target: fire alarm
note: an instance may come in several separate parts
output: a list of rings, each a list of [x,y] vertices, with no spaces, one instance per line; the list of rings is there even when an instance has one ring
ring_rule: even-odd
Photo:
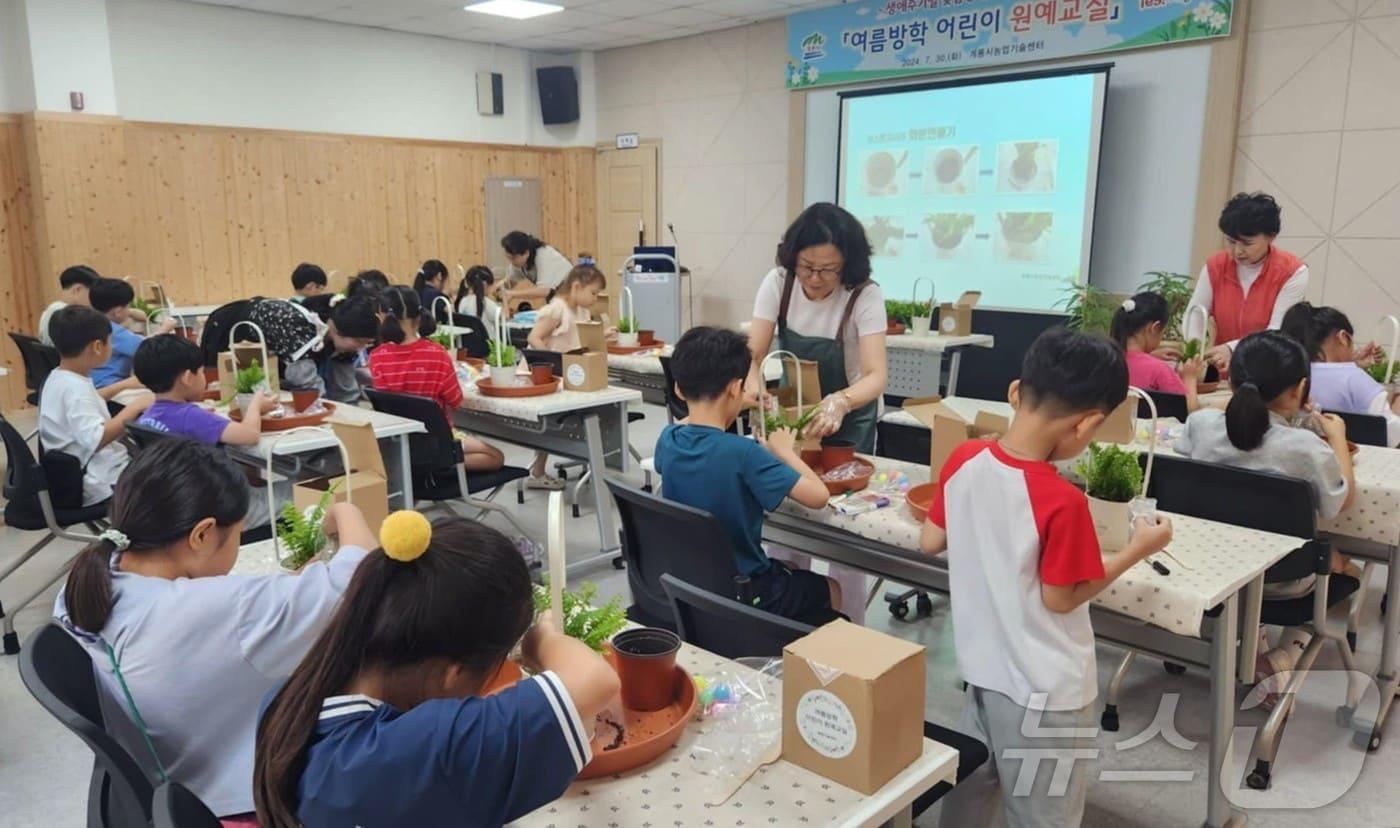
[[[78,91],[72,91],[70,94],[70,106],[73,111],[82,111],[84,108],[84,96],[82,92]]]

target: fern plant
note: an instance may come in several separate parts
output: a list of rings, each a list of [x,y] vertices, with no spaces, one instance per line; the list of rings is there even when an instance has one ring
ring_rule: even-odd
[[[277,521],[276,530],[278,538],[289,554],[279,562],[283,567],[294,570],[304,566],[327,545],[328,541],[322,526],[325,515],[333,500],[334,494],[339,485],[337,480],[322,494],[315,506],[303,512],[290,502],[285,504]]]
[[[238,369],[235,376],[236,393],[241,394],[254,393],[264,386],[266,379],[266,374],[259,360],[253,360],[246,368]]]
[[[1389,358],[1384,350],[1380,350],[1377,355],[1376,359],[1369,365],[1365,369],[1370,376],[1383,385],[1388,385],[1393,377],[1387,375],[1387,370],[1389,366]]]
[[[886,300],[886,311],[887,319],[895,321],[907,326],[912,324],[911,320],[915,317],[930,317],[932,313],[932,300],[919,302],[895,300]]]
[[[1184,342],[1182,352],[1182,357],[1183,361],[1188,361],[1202,356],[1202,342],[1198,339],[1190,339]]]
[[[1140,495],[1143,479],[1143,471],[1139,464],[1137,453],[1113,444],[1105,445],[1095,443],[1090,445],[1088,456],[1079,462],[1076,468],[1076,473],[1086,481],[1086,491],[1089,496],[1105,501],[1125,503]]]
[[[785,410],[780,408],[775,412],[768,412],[764,414],[764,420],[765,434],[771,433],[777,430],[784,429],[792,430],[798,439],[802,439],[802,432],[816,414],[817,408],[813,406],[794,419]]]
[[[1149,279],[1138,287],[1138,291],[1154,292],[1162,296],[1168,305],[1169,313],[1168,321],[1164,333],[1164,338],[1179,341],[1185,337],[1182,327],[1183,317],[1192,292],[1190,277],[1184,274],[1161,271],[1154,271],[1143,274]]]
[[[593,606],[598,587],[590,582],[581,582],[577,591],[563,590],[562,595],[562,605],[563,619],[555,619],[565,634],[584,643],[597,652],[604,653],[607,640],[626,626],[628,620],[619,595],[599,606]],[[541,585],[535,585],[533,595],[536,614],[550,609],[551,602],[548,576]]]
[[[450,352],[454,347],[453,335],[449,332],[445,331],[439,331],[430,335],[429,339]]]
[[[516,349],[512,345],[494,339],[490,340],[487,361],[489,365],[495,367],[508,367],[516,365],[517,361]]]

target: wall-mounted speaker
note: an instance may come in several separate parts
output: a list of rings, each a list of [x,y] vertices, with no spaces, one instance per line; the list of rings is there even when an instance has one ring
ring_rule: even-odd
[[[573,66],[557,66],[537,68],[537,77],[542,117],[544,125],[576,122],[579,118],[578,84]]]
[[[503,78],[500,73],[490,72],[478,72],[476,77],[477,85],[477,102],[479,114],[489,116],[493,115],[498,116],[503,114]]]

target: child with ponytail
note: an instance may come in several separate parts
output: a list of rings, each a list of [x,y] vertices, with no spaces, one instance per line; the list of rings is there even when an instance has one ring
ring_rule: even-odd
[[[446,265],[441,260],[431,259],[423,262],[414,279],[413,289],[418,293],[423,308],[440,323],[449,323],[448,312],[438,310],[439,298],[444,298],[448,272]]]
[[[1302,345],[1288,334],[1271,329],[1248,335],[1235,347],[1228,367],[1233,394],[1226,410],[1206,407],[1189,416],[1174,451],[1190,459],[1279,474],[1308,481],[1316,492],[1319,514],[1327,520],[1350,506],[1355,490],[1352,460],[1343,422],[1333,414],[1314,414],[1305,409],[1310,379],[1310,361]],[[1286,629],[1279,649],[1260,653],[1255,680],[1262,681],[1272,674],[1290,669],[1310,637],[1299,629]],[[1266,598],[1296,598],[1312,591],[1314,575],[1297,581],[1265,584]],[[1346,559],[1333,553],[1332,572],[1346,572]]]
[[[418,292],[406,286],[391,286],[381,293],[380,306],[385,314],[380,331],[381,344],[369,353],[369,366],[374,387],[380,390],[430,398],[441,407],[450,425],[454,409],[462,402],[462,392],[453,357],[440,345],[420,335],[423,325],[431,332],[435,324],[421,304]],[[463,449],[466,470],[474,472],[496,471],[502,467],[505,458],[500,450],[474,437],[458,432]]]
[[[397,512],[384,521],[380,546],[363,562],[329,626],[260,717],[253,783],[262,828],[314,828],[355,825],[500,826],[558,798],[591,758],[589,727],[619,689],[613,669],[584,643],[561,634],[548,612],[535,623],[529,571],[514,546],[503,534],[474,521],[453,517],[431,524],[417,512]],[[477,696],[519,642],[524,663],[535,675],[491,696]]]
[[[494,275],[488,266],[476,265],[468,270],[459,287],[456,298],[457,312],[463,315],[474,316],[482,323],[489,338],[494,338],[501,309],[499,303],[490,294],[494,293]]]
[[[54,615],[90,653],[98,679],[100,701],[109,730],[146,769],[189,787],[216,814],[232,823],[253,811],[253,751],[258,706],[265,695],[288,677],[321,631],[374,539],[358,510],[344,503],[330,507],[323,529],[342,546],[330,563],[310,563],[299,575],[231,576],[250,495],[242,474],[224,452],[187,440],[162,440],[140,452],[118,481],[110,506],[111,527],[77,557]]]
[[[1152,355],[1161,345],[1165,329],[1169,320],[1169,306],[1162,296],[1153,292],[1140,292],[1122,303],[1115,312],[1111,322],[1110,337],[1124,348],[1129,372],[1129,385],[1141,389],[1185,396],[1188,412],[1200,408],[1197,392],[1197,383],[1206,371],[1203,358],[1184,361],[1175,370],[1166,362]]]
[[[1326,306],[1316,307],[1307,302],[1299,302],[1284,315],[1282,330],[1303,344],[1312,361],[1311,400],[1317,407],[1329,411],[1369,414],[1384,417],[1387,425],[1387,443],[1392,447],[1400,445],[1400,399],[1391,400],[1389,391],[1362,368],[1358,361],[1378,358],[1376,345],[1357,346],[1354,336],[1354,329],[1348,317],[1338,309]]]

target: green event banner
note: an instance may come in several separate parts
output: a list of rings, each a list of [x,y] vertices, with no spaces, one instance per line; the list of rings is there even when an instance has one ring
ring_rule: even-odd
[[[796,89],[1085,55],[1226,36],[1230,33],[1233,9],[1232,0],[862,0],[788,16],[787,87]]]

